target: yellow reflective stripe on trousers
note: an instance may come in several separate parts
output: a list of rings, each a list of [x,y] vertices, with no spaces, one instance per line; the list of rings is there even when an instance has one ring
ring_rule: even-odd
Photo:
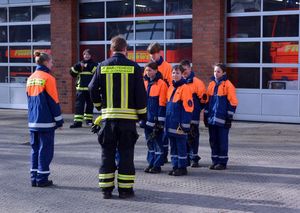
[[[132,183],[118,183],[118,187],[121,188],[132,188],[134,184]]]
[[[101,69],[101,74],[113,74],[117,73],[122,74],[133,74],[134,72],[134,66],[121,66],[117,65],[113,66],[111,65],[109,66],[102,66]]]
[[[122,73],[121,76],[121,108],[128,108],[128,74],[126,74]]]
[[[107,106],[108,108],[112,108],[113,106],[113,75],[111,74],[106,74],[106,96]],[[102,73],[102,69],[101,67],[101,71]]]
[[[99,182],[99,184],[98,184],[100,188],[113,187],[114,185],[114,181],[110,182]]]
[[[135,180],[135,175],[128,175],[118,174],[117,178],[121,180]]]
[[[143,114],[147,112],[147,108],[145,107],[146,108],[136,110],[138,114]]]
[[[99,176],[99,179],[108,179],[116,177],[115,176],[115,174],[113,173],[107,173],[105,174],[99,174],[98,178]]]

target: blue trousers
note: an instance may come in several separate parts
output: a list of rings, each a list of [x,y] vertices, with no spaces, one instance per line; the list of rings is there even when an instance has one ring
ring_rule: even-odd
[[[164,130],[162,141],[163,139],[163,153],[164,151],[163,157],[165,160],[168,156],[169,146],[169,139],[165,131]]]
[[[188,144],[188,156],[190,162],[190,160],[196,162],[197,162],[201,159],[198,154],[199,144],[200,135],[199,132],[199,125],[193,124],[191,125],[195,125],[195,129],[194,133],[195,135],[193,139],[193,142],[190,144]]]
[[[52,131],[48,131],[44,132],[38,131],[32,131],[30,132],[31,153],[31,180],[34,184],[36,182],[39,183],[43,183],[48,181],[48,176],[50,175],[50,171],[49,166],[53,158],[54,150],[54,130]]]
[[[214,125],[209,125],[209,139],[211,150],[211,157],[213,164],[220,164],[227,165],[228,159],[228,140],[229,128],[222,127]]]
[[[158,138],[152,139],[150,138],[150,134],[151,134],[153,130],[150,128],[145,128],[145,135],[147,143],[148,151],[147,156],[147,160],[150,167],[154,167],[158,168],[162,166],[164,163],[164,156],[163,137],[163,132],[156,137]]]
[[[186,168],[187,166],[187,135],[186,137],[182,136],[179,137],[169,136],[171,151],[171,160],[173,168],[173,169],[182,168]]]

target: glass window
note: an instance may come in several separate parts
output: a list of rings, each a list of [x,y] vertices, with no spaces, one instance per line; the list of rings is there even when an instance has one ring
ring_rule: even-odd
[[[136,44],[135,59],[136,62],[141,63],[148,63],[150,60],[150,56],[148,52],[147,53],[147,49],[149,45],[150,44]],[[134,60],[133,50],[132,52],[128,51],[128,58],[131,58],[129,59]],[[163,44],[160,44],[162,48],[163,48]],[[163,52],[162,50],[162,54],[163,56]]]
[[[275,0],[264,0],[263,3],[263,10],[265,11],[269,11],[286,10],[299,10],[299,0],[279,0],[281,1]]]
[[[272,68],[263,68],[263,74],[262,72],[263,80],[263,89],[280,89],[293,90],[297,90],[298,88],[298,69],[297,67],[283,68],[279,67],[276,67]]]
[[[84,19],[99,18],[104,18],[104,2],[95,2],[93,3],[81,3],[79,7],[80,7],[79,11],[80,15],[80,19]]]
[[[167,20],[166,23],[166,39],[192,39],[192,19],[178,19],[174,20]]]
[[[160,40],[164,39],[164,25],[163,21],[157,20],[146,20],[142,21],[136,21],[136,40]]]
[[[7,27],[5,26],[0,26],[0,42],[7,42],[8,41],[7,34]]]
[[[18,22],[27,21],[31,21],[31,12],[30,7],[10,7],[9,10],[9,18],[10,22]]]
[[[0,83],[8,83],[8,67],[0,67]]]
[[[0,46],[0,63],[7,63],[8,61],[8,47],[6,46]]]
[[[298,63],[298,51],[299,49],[298,42],[278,41],[280,42],[264,42],[263,45],[263,63]]]
[[[82,54],[85,49],[90,49],[92,56],[93,60],[96,62],[100,62],[104,60],[105,58],[105,46],[103,45],[81,45],[80,48],[80,56],[82,61]]]
[[[263,36],[266,37],[291,37],[298,36],[299,32],[299,16],[297,15],[281,15],[279,16],[267,16],[263,18],[264,29]]]
[[[192,44],[190,43],[171,43],[166,45],[166,61],[168,61],[170,63],[178,63],[182,60],[185,59],[191,61],[192,61]]]
[[[10,49],[10,62],[13,63],[18,62],[29,63],[31,62],[32,54],[31,47],[29,46],[11,46]]]
[[[25,3],[32,2],[32,0],[9,0],[9,3]]]
[[[32,57],[33,55],[33,53],[36,51],[43,52],[48,54],[51,55],[51,47],[49,46],[33,46]]]
[[[31,26],[29,25],[24,25],[22,26],[9,26],[9,41],[12,42],[31,42]]]
[[[42,6],[33,6],[32,9],[33,16],[32,20],[35,21],[50,21],[50,6],[48,5],[44,5]]]
[[[259,89],[260,87],[260,69],[258,68],[228,68],[226,71],[227,75],[229,79],[234,85],[235,87],[240,88],[244,88]]]
[[[159,16],[164,15],[164,0],[136,0],[136,4],[135,6],[136,12],[136,16]]]
[[[50,25],[33,25],[33,42],[50,42],[51,40]]]
[[[14,67],[10,67],[10,83],[26,83],[27,79],[31,74],[31,67],[25,66],[12,66]]]
[[[227,3],[227,12],[230,13],[234,13],[251,12],[256,12],[261,11],[261,0],[246,0],[248,1],[242,0],[228,0]]]
[[[106,13],[107,18],[122,17],[132,17],[133,15],[133,0],[124,0],[122,1],[115,1],[107,2],[106,5],[107,10]]]
[[[227,43],[227,62],[230,63],[259,63],[260,61],[260,43],[258,42],[236,42],[231,43]]]
[[[110,40],[111,38],[120,34],[124,36],[126,39],[127,40],[132,40],[133,38],[133,22],[129,21],[127,22],[108,22],[107,25],[107,39]]]
[[[256,16],[252,17],[229,17],[227,20],[227,37],[230,38],[241,38],[256,37],[260,37],[260,17]]]
[[[80,23],[80,40],[83,41],[104,40],[104,23],[102,22],[98,22],[100,23]]]
[[[0,0],[0,4],[7,4],[8,2],[8,0]]]
[[[0,8],[0,23],[7,22],[7,8]]]
[[[181,14],[183,15],[188,14],[192,14],[192,0],[167,0],[166,3],[166,7],[167,15],[176,15]]]

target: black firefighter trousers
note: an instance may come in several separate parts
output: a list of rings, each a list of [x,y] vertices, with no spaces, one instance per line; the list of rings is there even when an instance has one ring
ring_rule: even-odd
[[[99,171],[99,186],[103,191],[109,191],[111,192],[114,188],[115,171],[118,170],[117,178],[118,186],[118,192],[130,192],[133,190],[133,186],[135,178],[134,155],[134,147],[137,140],[138,136],[136,129],[136,120],[128,120],[120,119],[118,120],[105,120],[101,125],[101,129],[98,135],[98,140],[102,148],[101,165]],[[118,165],[116,165],[116,151],[119,154]]]

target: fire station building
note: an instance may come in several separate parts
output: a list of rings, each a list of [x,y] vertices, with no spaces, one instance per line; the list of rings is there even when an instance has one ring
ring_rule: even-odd
[[[128,57],[143,66],[149,59],[146,49],[151,42],[156,41],[162,44],[164,59],[173,64],[179,63],[183,58],[191,61],[195,72],[207,85],[213,73],[212,65],[216,62],[224,62],[227,66],[227,75],[236,87],[239,100],[239,105],[234,119],[240,120],[300,123],[300,81],[298,76],[300,71],[299,54],[300,31],[299,24],[299,0],[145,0],[0,0],[0,108],[26,109],[27,105],[25,86],[27,78],[35,69],[35,64],[32,56],[34,50],[41,50],[52,54],[54,62],[53,73],[57,80],[61,103],[64,113],[72,113],[74,109],[75,93],[75,81],[69,74],[70,67],[81,58],[82,50],[88,48],[92,50],[95,61],[102,61],[110,56],[109,46],[111,37],[120,34],[124,35],[129,44]]]

